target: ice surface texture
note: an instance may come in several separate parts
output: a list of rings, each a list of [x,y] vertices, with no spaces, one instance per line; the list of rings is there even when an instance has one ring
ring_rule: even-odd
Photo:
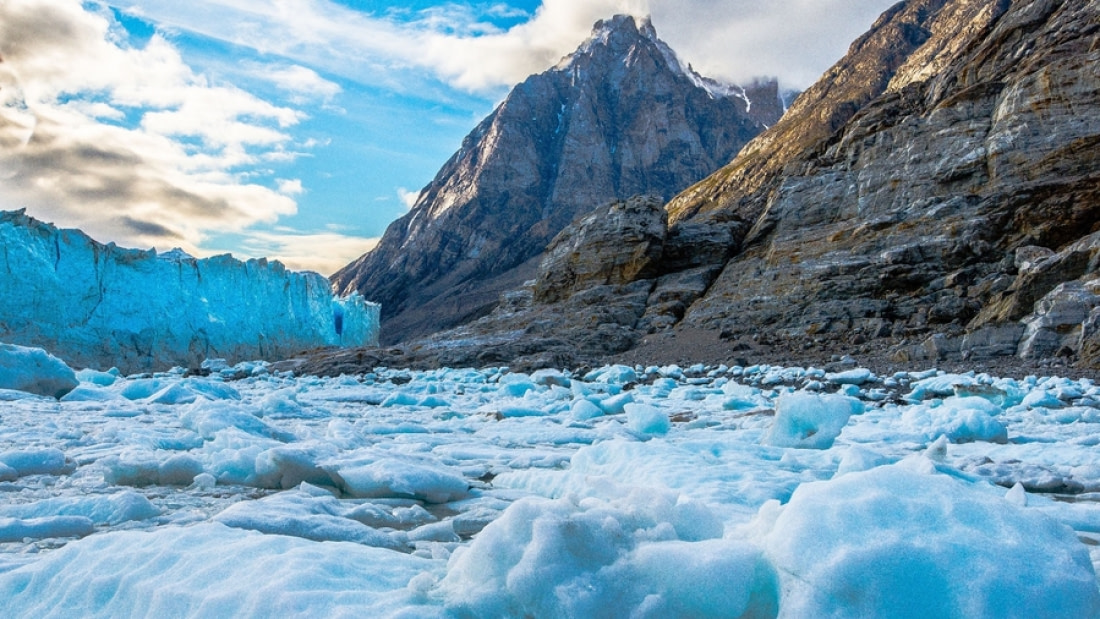
[[[829,377],[822,370],[778,367],[602,368],[580,377],[567,372],[512,373],[502,369],[391,370],[327,379],[276,374],[262,363],[210,364],[211,376],[186,378],[181,371],[127,378],[115,372],[78,372],[79,386],[61,399],[13,390],[0,391],[0,615],[18,617],[212,616],[279,617],[1100,617],[1100,449],[1100,387],[1087,380],[1030,377],[1024,381],[935,371],[879,377],[867,370]]]
[[[282,264],[261,259],[242,262],[226,255],[197,260],[177,251],[162,253],[125,249],[98,243],[76,230],[60,230],[16,212],[0,212],[0,311],[0,341],[45,348],[77,367],[118,368],[128,372],[195,366],[205,358],[223,357],[233,361],[277,357],[309,348],[329,345],[352,346],[376,343],[378,335],[378,307],[357,296],[334,298],[327,280],[315,273],[287,271]]]

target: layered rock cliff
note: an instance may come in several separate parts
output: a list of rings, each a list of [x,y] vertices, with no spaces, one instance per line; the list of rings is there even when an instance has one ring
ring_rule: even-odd
[[[391,342],[429,333],[485,314],[497,303],[500,293],[532,277],[543,249],[558,232],[577,217],[610,200],[644,194],[667,199],[729,161],[742,146],[783,114],[776,82],[763,83],[747,88],[722,86],[683,66],[646,20],[619,16],[596,24],[590,39],[555,67],[522,83],[464,139],[462,146],[421,193],[409,214],[390,225],[377,248],[332,276],[335,287],[345,293],[355,290],[382,304],[383,338]]]
[[[281,263],[262,260],[239,261],[228,255],[197,260],[177,250],[163,253],[128,249],[98,243],[78,230],[61,230],[19,212],[0,212],[0,336],[2,342],[44,348],[78,366],[106,369],[115,366],[125,372],[165,370],[174,366],[196,367],[206,358],[225,358],[232,361],[279,357],[322,346],[364,346],[378,343],[378,308],[357,295],[335,299],[327,282],[319,273],[287,271]]]
[[[1051,336],[1044,345],[1027,344],[1023,331],[1038,331],[1050,310],[1037,303],[1067,280],[1078,294],[1074,303],[1095,307],[1098,299],[1083,300],[1096,274],[1095,240],[1100,210],[1100,3],[1048,0],[911,0],[888,12],[864,42],[893,31],[903,41],[886,85],[833,133],[799,101],[780,125],[750,146],[725,170],[669,204],[674,221],[691,222],[708,212],[719,212],[751,224],[738,252],[685,318],[684,325],[721,329],[730,340],[749,336],[819,348],[851,343],[865,351],[886,350],[898,361],[1012,354],[1029,356],[1076,355],[1081,349]],[[782,169],[765,175],[756,188],[726,185],[785,132],[816,133],[823,136],[781,161]],[[1084,320],[1047,329],[1088,339],[1090,308],[1077,310]],[[859,44],[827,75],[825,80],[858,65]],[[820,82],[808,96],[829,86]]]

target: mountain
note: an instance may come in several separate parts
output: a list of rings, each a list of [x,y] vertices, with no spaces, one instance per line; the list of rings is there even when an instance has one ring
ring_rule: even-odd
[[[61,230],[25,215],[23,211],[0,212],[0,342],[44,348],[79,366],[104,369],[116,366],[125,373],[168,369],[174,366],[196,367],[207,358],[225,358],[232,362],[283,356],[322,346],[364,346],[378,343],[378,307],[356,295],[334,299],[327,281],[317,273],[287,271],[281,263],[255,259],[243,262],[226,255],[197,260],[178,250],[160,253],[99,244],[78,230]]]
[[[650,21],[622,15],[596,23],[591,37],[556,66],[521,83],[464,140],[461,147],[423,190],[409,213],[390,225],[377,247],[333,275],[332,282],[341,293],[356,291],[382,305],[383,338],[391,342],[431,333],[485,314],[497,304],[500,294],[532,277],[543,249],[569,222],[610,200],[645,194],[666,200],[729,161],[743,145],[782,115],[784,107],[774,80],[743,87],[719,84],[682,65],[670,48],[658,38]]]
[[[608,203],[561,231],[528,284],[509,293],[491,316],[404,346],[402,364],[508,363],[517,368],[576,365],[618,359],[739,361],[748,359],[827,364],[845,352],[880,365],[985,363],[1034,368],[1065,366],[1100,369],[1100,147],[1100,3],[1050,0],[906,0],[889,9],[814,86],[802,93],[779,122],[752,141],[728,164],[663,205],[656,199]]]

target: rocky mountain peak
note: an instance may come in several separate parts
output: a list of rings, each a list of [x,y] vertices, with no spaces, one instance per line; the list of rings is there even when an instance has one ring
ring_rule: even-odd
[[[671,49],[657,37],[656,31],[648,17],[641,18],[620,14],[608,19],[597,21],[589,37],[573,52],[564,57],[553,69],[558,70],[566,70],[587,59],[593,59],[598,62],[609,56],[616,62],[630,59],[632,52],[637,45],[646,43],[666,49],[671,53]],[[678,63],[669,64],[669,68],[679,69]]]
[[[649,19],[619,15],[597,23],[588,39],[556,66],[517,85],[504,101],[465,138],[460,148],[423,191],[410,213],[392,224],[377,247],[332,277],[338,291],[357,291],[383,305],[383,339],[391,342],[431,332],[483,315],[497,304],[500,293],[532,277],[539,257],[551,239],[571,221],[612,200],[647,194],[666,200],[729,161],[746,142],[779,119],[783,108],[775,82],[756,84],[747,89],[707,80],[681,64],[672,50],[659,39]]]

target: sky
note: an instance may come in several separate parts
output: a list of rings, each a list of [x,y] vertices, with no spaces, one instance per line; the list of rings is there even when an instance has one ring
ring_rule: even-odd
[[[840,57],[894,0],[518,0],[474,2],[351,0],[0,0],[0,210],[26,209],[29,215],[65,228],[80,228],[100,242],[165,251],[178,247],[197,257],[230,253],[240,258],[267,257],[328,275],[373,247],[389,223],[404,214],[465,136],[518,82],[555,64],[587,38],[595,21],[619,13],[650,17],[659,35],[701,74],[736,83],[776,76],[784,87],[804,89]]]

